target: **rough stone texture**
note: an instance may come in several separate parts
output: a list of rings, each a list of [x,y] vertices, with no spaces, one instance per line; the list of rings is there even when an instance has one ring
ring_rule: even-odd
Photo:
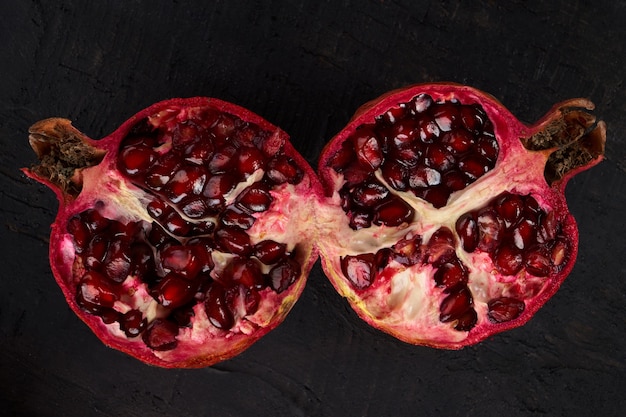
[[[8,416],[27,416],[430,416],[622,416],[626,407],[626,269],[624,265],[626,223],[623,218],[626,201],[626,87],[626,3],[622,1],[354,1],[114,1],[109,2],[5,0],[0,7],[0,124],[1,238],[2,278],[0,282],[0,406]],[[290,132],[296,147],[313,165],[325,142],[345,124],[358,105],[384,92],[413,82],[448,80],[474,85],[495,95],[523,120],[535,121],[556,101],[579,96],[589,97],[608,126],[607,161],[574,179],[568,187],[569,202],[580,224],[581,240],[578,264],[557,295],[526,326],[461,351],[442,351],[406,345],[363,324],[332,289],[317,264],[303,296],[283,325],[239,357],[208,369],[185,371],[153,369],[103,346],[69,310],[52,278],[47,259],[47,235],[57,207],[53,194],[17,171],[35,161],[25,133],[33,122],[51,116],[67,117],[91,137],[103,137],[139,109],[163,98],[198,95],[214,96],[246,106]]]

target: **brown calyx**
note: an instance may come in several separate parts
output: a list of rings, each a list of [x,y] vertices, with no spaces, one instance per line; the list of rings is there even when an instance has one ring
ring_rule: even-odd
[[[587,165],[601,157],[604,153],[606,137],[606,124],[602,121],[597,121],[595,116],[591,112],[594,108],[593,103],[583,99],[574,99],[556,106],[555,110],[551,111],[548,116],[548,121],[544,123],[540,130],[528,138],[522,138],[521,141],[526,149],[536,151],[549,150],[550,154],[544,172],[545,179],[550,184],[562,179],[570,172]]]
[[[80,193],[82,186],[80,171],[84,168],[96,165],[102,161],[106,152],[89,144],[86,136],[72,126],[71,121],[63,118],[50,118],[37,122],[29,128],[29,142],[39,159],[39,163],[34,165],[30,170],[32,174],[59,187],[64,194],[75,197]]]

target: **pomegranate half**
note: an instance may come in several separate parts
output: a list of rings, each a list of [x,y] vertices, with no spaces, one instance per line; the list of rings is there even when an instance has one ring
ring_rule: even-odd
[[[236,355],[281,323],[304,289],[307,275],[318,256],[314,241],[312,196],[321,195],[320,183],[308,164],[295,150],[284,132],[250,111],[210,97],[166,100],[139,112],[108,137],[98,140],[89,139],[64,119],[46,119],[30,128],[30,143],[41,161],[25,173],[56,191],[60,207],[50,235],[50,259],[52,271],[70,307],[105,344],[150,364],[165,367],[204,367]]]
[[[493,334],[524,324],[556,291],[573,268],[578,248],[578,229],[564,198],[565,185],[573,175],[600,162],[604,153],[605,125],[590,114],[594,104],[584,99],[574,99],[556,105],[537,123],[529,127],[519,121],[493,97],[470,87],[453,84],[421,84],[393,91],[361,107],[347,126],[328,143],[320,157],[318,171],[327,199],[319,219],[319,245],[323,268],[336,290],[347,299],[359,316],[373,326],[409,343],[455,349],[481,341]]]

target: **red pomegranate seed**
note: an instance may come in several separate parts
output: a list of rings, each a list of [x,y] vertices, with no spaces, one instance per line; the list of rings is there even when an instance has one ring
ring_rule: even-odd
[[[411,266],[423,262],[425,255],[422,245],[421,237],[418,235],[412,238],[406,238],[399,241],[393,246],[392,254],[392,259],[401,264],[407,266]]]
[[[467,213],[458,218],[455,227],[463,248],[466,252],[472,253],[477,247],[479,242],[479,231],[478,224],[472,213]]]
[[[370,227],[372,223],[372,217],[371,213],[359,211],[352,211],[348,213],[349,219],[349,224],[352,229],[357,230]]]
[[[476,149],[479,155],[483,156],[488,161],[492,163],[496,161],[499,153],[499,147],[495,137],[487,135],[483,135],[477,140]]]
[[[468,185],[466,176],[460,172],[453,168],[452,169],[444,173],[441,180],[442,184],[446,186],[451,192],[458,191],[464,189]]]
[[[439,320],[444,323],[459,319],[462,316],[473,306],[473,301],[471,293],[466,286],[463,286],[458,288],[443,299],[440,306],[440,315]]]
[[[559,239],[554,245],[552,249],[551,256],[551,260],[553,265],[558,267],[562,265],[566,261],[568,254],[568,244],[563,240]]]
[[[130,338],[136,337],[145,329],[147,325],[147,321],[139,310],[135,309],[132,309],[127,312],[123,314],[119,321],[120,325],[120,329],[125,332],[126,336]]]
[[[478,249],[487,252],[492,252],[500,244],[503,228],[503,223],[494,210],[490,208],[486,208],[479,211],[476,219],[478,227]]]
[[[446,148],[454,154],[459,154],[463,153],[467,151],[472,147],[474,143],[474,139],[472,135],[465,130],[457,129],[446,133],[442,135],[441,142]]]
[[[417,192],[416,191],[416,195],[432,204],[436,208],[440,208],[445,206],[451,193],[450,189],[443,185],[435,185]]]
[[[273,200],[268,187],[261,183],[256,183],[243,190],[242,192],[237,198],[237,205],[252,213],[265,211],[269,209]]]
[[[355,162],[343,170],[344,179],[346,182],[345,186],[350,188],[368,179],[372,173],[371,169],[370,167],[366,167],[356,161]]]
[[[197,165],[203,165],[205,162],[210,160],[213,154],[214,148],[212,141],[212,137],[197,137],[192,140],[185,148],[184,153],[185,161],[187,161]]]
[[[213,282],[207,292],[205,300],[205,311],[209,320],[213,326],[219,329],[226,330],[230,329],[234,324],[235,320],[232,312],[229,308],[226,298],[226,293],[224,287],[217,282]]]
[[[399,198],[393,198],[384,202],[376,208],[373,220],[373,223],[379,225],[394,226],[398,226],[406,222],[412,221],[414,213],[413,208]]]
[[[249,229],[254,223],[256,219],[252,215],[238,207],[233,205],[228,207],[222,214],[220,218],[221,224],[225,226],[236,227],[245,230]]]
[[[551,269],[551,261],[548,254],[546,249],[540,246],[536,246],[528,250],[524,255],[525,259],[524,264],[526,271],[535,276],[542,277],[546,277],[550,273]]]
[[[257,290],[253,288],[248,288],[244,290],[243,300],[245,309],[247,315],[251,315],[255,313],[258,309],[261,300],[261,296]]]
[[[173,245],[165,248],[160,252],[160,258],[162,267],[167,271],[175,272],[185,278],[192,279],[199,273],[202,266],[200,262],[200,259],[196,252],[201,252],[196,250],[197,246],[189,246]]]
[[[514,275],[521,270],[523,261],[522,254],[520,250],[514,247],[506,245],[502,245],[495,254],[494,262],[495,266],[498,270],[498,271],[504,275]]]
[[[163,219],[157,219],[161,221],[167,231],[177,236],[187,236],[191,229],[191,224],[182,218],[175,210],[171,210],[170,212],[166,213]]]
[[[393,107],[389,109],[381,115],[379,117],[380,121],[384,123],[392,125],[396,123],[405,117],[407,113],[407,105],[403,103],[396,107]]]
[[[236,123],[235,116],[230,115],[225,113],[221,113],[218,118],[215,124],[213,125],[212,130],[215,135],[218,139],[226,139],[230,137],[234,132],[236,128]]]
[[[158,249],[172,243],[178,244],[178,242],[169,234],[156,222],[152,222],[150,231],[148,234],[148,242]]]
[[[209,208],[205,199],[205,198],[199,196],[191,196],[180,201],[178,206],[181,211],[188,217],[192,219],[200,219],[205,217],[210,214],[213,210]]]
[[[515,194],[505,193],[503,196],[499,197],[495,203],[495,207],[498,214],[504,220],[506,228],[516,224],[522,215],[524,203],[521,197]]]
[[[536,238],[539,243],[545,243],[553,240],[556,238],[558,230],[558,222],[555,215],[554,211],[551,211],[547,213],[541,213],[539,217],[539,222],[537,230]]]
[[[272,268],[268,274],[270,286],[276,293],[281,293],[294,283],[301,273],[301,267],[295,260],[288,258],[281,261]]]
[[[409,103],[408,108],[415,114],[423,113],[433,104],[433,100],[431,96],[427,94],[420,94],[412,99]]]
[[[189,195],[200,195],[204,187],[207,176],[203,167],[195,166],[183,167],[176,172],[164,188],[169,200],[174,203],[178,203]]]
[[[174,310],[171,316],[180,328],[188,327],[188,328],[192,327],[192,318],[196,316],[192,306],[184,306]]]
[[[109,279],[117,283],[121,283],[127,278],[130,273],[131,267],[131,261],[129,255],[129,242],[128,242],[117,239],[110,242],[110,244],[106,259],[104,263],[104,273]]]
[[[296,184],[300,182],[305,174],[303,172],[291,158],[283,154],[276,155],[269,161],[266,174],[269,180],[276,184],[284,184],[282,183]]]
[[[362,207],[370,208],[382,202],[389,194],[389,190],[381,184],[377,182],[368,182],[358,185],[352,192],[352,201]]]
[[[99,210],[103,207],[103,204],[98,204],[95,209],[90,209],[82,213],[81,214],[81,218],[87,227],[89,231],[93,234],[102,233],[111,224],[111,220],[110,220],[102,215]]]
[[[120,298],[106,277],[99,273],[94,271],[88,271],[80,281],[79,286],[78,294],[85,303],[97,307],[113,307],[114,303]]]
[[[225,196],[229,194],[236,186],[237,180],[232,174],[226,173],[224,174],[220,174],[214,175],[209,177],[203,190],[202,195],[210,200],[216,199],[217,200],[223,201]]]
[[[153,252],[151,246],[145,242],[140,241],[136,241],[131,244],[130,251],[131,265],[132,265],[130,273],[134,276],[144,277],[154,271],[155,263],[154,264]]]
[[[511,231],[513,243],[516,248],[522,250],[528,247],[534,243],[535,239],[535,235],[536,231],[534,225],[530,220],[525,219],[521,221],[520,220],[519,224],[515,225]]]
[[[489,162],[485,159],[479,155],[472,154],[462,158],[458,163],[458,167],[461,171],[467,175],[469,179],[474,180],[478,179],[488,171],[490,167]]]
[[[437,269],[434,275],[435,282],[437,286],[448,288],[452,288],[460,284],[466,284],[468,279],[468,273],[462,265],[460,261],[457,260],[452,262],[447,262]]]
[[[179,332],[179,329],[175,322],[163,319],[155,319],[142,334],[142,338],[145,344],[151,349],[157,351],[165,351],[174,349],[178,343],[177,336]]]
[[[146,185],[151,189],[156,191],[161,190],[162,187],[170,181],[180,165],[181,157],[176,153],[171,151],[160,156],[148,170],[145,179]]]
[[[440,134],[440,130],[437,124],[433,119],[425,118],[421,118],[418,122],[419,134],[421,141],[426,144],[429,144],[434,142],[436,138],[438,138]]]
[[[513,320],[518,317],[525,310],[525,305],[523,301],[508,297],[501,297],[488,302],[488,316],[490,320],[495,323],[500,323]]]
[[[139,175],[144,173],[148,167],[150,167],[155,160],[157,156],[156,152],[148,146],[142,145],[125,147],[121,152],[118,158],[118,164],[121,171],[125,174],[131,177]]]
[[[376,252],[375,257],[375,265],[378,271],[382,271],[386,267],[387,267],[390,262],[395,259],[395,255],[394,251],[390,248],[381,248]]]
[[[462,105],[460,111],[460,118],[463,125],[469,132],[475,133],[479,133],[483,126],[486,117],[484,113],[478,105]]]
[[[238,156],[238,170],[243,178],[248,178],[251,174],[260,169],[264,169],[265,163],[265,157],[261,151],[257,148],[253,147],[244,147],[239,150]]]
[[[103,235],[95,235],[91,241],[86,251],[84,251],[83,257],[88,268],[93,269],[99,269],[104,261],[108,251],[109,247],[109,239]]]
[[[367,167],[371,171],[377,170],[381,165],[383,161],[383,155],[378,138],[376,136],[373,131],[373,126],[369,125],[364,125],[357,129],[352,139],[358,160],[362,166]]]
[[[251,254],[252,248],[249,235],[243,230],[233,227],[225,227],[217,230],[215,237],[216,243],[221,250],[235,254],[245,256]]]
[[[341,147],[329,161],[328,166],[332,167],[336,172],[341,172],[347,167],[356,161],[356,154],[354,150],[354,147],[351,141],[345,141]]]
[[[441,172],[447,171],[449,169],[454,166],[455,162],[456,162],[454,156],[446,149],[442,146],[438,144],[432,144],[427,148],[424,161],[426,165],[437,170]]]
[[[86,248],[90,240],[92,235],[89,230],[87,226],[79,216],[73,216],[68,222],[67,229],[68,233],[72,235],[72,240],[73,238],[75,248],[77,253],[82,253]]]
[[[151,290],[150,293],[162,306],[174,309],[186,304],[192,300],[198,288],[198,283],[185,278],[173,273],[169,273],[158,283],[156,287]]]
[[[390,186],[396,190],[401,191],[406,191],[409,185],[408,180],[409,175],[407,170],[402,164],[397,164],[393,161],[386,161],[381,168],[381,172],[384,179]]]
[[[237,159],[236,156],[237,150],[235,146],[231,145],[225,145],[225,146],[215,151],[207,166],[209,170],[212,174],[221,174],[227,172],[232,169],[236,168]]]
[[[222,272],[220,275],[220,282],[228,287],[238,284],[242,285],[245,288],[255,288],[260,289],[265,285],[265,281],[259,263],[253,259],[235,257]]]
[[[476,325],[477,321],[477,312],[472,308],[467,311],[457,318],[457,321],[454,327],[458,331],[469,331]]]
[[[438,185],[441,183],[441,176],[440,172],[433,168],[421,166],[415,168],[410,171],[409,178],[409,184],[411,188],[423,188]]]
[[[284,243],[279,243],[272,240],[263,240],[254,245],[254,249],[253,253],[263,264],[267,265],[271,265],[276,263],[286,255],[286,251],[287,245]]]
[[[341,258],[341,266],[343,274],[345,275],[356,289],[364,289],[368,287],[373,283],[376,273],[376,262],[375,255],[371,253],[366,253],[353,256],[349,255]]]

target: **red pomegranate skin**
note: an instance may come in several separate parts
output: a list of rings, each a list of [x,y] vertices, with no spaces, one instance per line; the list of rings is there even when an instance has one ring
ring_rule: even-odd
[[[50,153],[51,144],[63,139],[74,149],[81,149],[86,154],[77,164],[61,174],[41,165],[22,171],[28,176],[46,185],[55,192],[59,202],[58,214],[51,227],[49,256],[52,272],[70,308],[93,332],[105,345],[126,353],[148,364],[166,368],[196,368],[209,366],[239,354],[281,323],[302,293],[309,272],[318,257],[311,220],[313,203],[322,194],[318,179],[304,158],[293,148],[286,133],[259,116],[237,105],[213,98],[195,97],[166,100],[155,104],[135,114],[110,135],[98,140],[90,139],[71,126],[66,119],[48,119],[34,125],[30,130],[31,145],[41,159]],[[103,215],[121,222],[140,220],[138,216],[150,220],[144,205],[150,200],[145,191],[134,185],[116,168],[120,144],[138,122],[176,109],[205,108],[235,116],[270,133],[261,146],[266,156],[281,152],[295,162],[302,175],[301,181],[292,187],[288,186],[274,195],[274,204],[264,213],[256,213],[255,233],[270,239],[273,235],[289,237],[298,250],[298,260],[301,270],[289,285],[277,292],[268,286],[259,291],[261,300],[257,307],[254,298],[250,300],[257,312],[237,321],[230,330],[222,330],[211,325],[206,318],[199,319],[201,307],[196,307],[193,327],[179,327],[176,337],[168,333],[168,325],[158,329],[163,333],[154,332],[151,343],[162,344],[161,348],[150,349],[140,337],[125,337],[117,324],[105,323],[106,319],[88,312],[78,304],[76,283],[79,277],[74,260],[77,256],[72,237],[68,232],[68,221],[74,216],[104,203]],[[147,289],[130,279],[124,282],[125,297],[131,296],[153,303]],[[167,343],[169,338],[177,346],[172,349]]]
[[[319,158],[318,171],[327,199],[319,239],[322,267],[336,290],[367,323],[408,343],[448,349],[457,349],[480,342],[497,333],[523,325],[554,295],[573,268],[578,250],[578,229],[565,200],[565,185],[574,175],[599,163],[603,158],[606,125],[591,115],[593,104],[585,99],[574,99],[557,104],[532,126],[522,123],[491,95],[470,87],[451,83],[413,85],[392,91],[363,105],[344,128],[326,145]],[[477,152],[467,148],[484,136],[497,141],[495,162],[476,169],[468,163],[462,183],[451,181],[441,197],[424,191],[431,187],[436,190],[449,171],[462,170],[458,161],[448,164],[457,157],[431,159],[445,141],[449,151]],[[459,111],[468,111],[473,106],[482,109],[476,112],[485,131],[472,138],[453,142],[442,137],[452,124],[465,134],[475,126],[460,121]],[[440,136],[433,137],[423,128],[412,144],[421,141],[415,149],[405,145],[409,139],[396,132],[412,132],[411,127],[451,112],[456,115],[435,126]],[[491,226],[502,238],[488,235],[489,210],[499,213]],[[471,223],[479,214],[482,222],[479,241]],[[506,215],[515,218],[515,225],[505,224]],[[399,176],[399,165],[409,172]],[[377,198],[387,202],[376,207]],[[425,175],[415,173],[427,168]],[[518,210],[521,201],[525,211]]]

